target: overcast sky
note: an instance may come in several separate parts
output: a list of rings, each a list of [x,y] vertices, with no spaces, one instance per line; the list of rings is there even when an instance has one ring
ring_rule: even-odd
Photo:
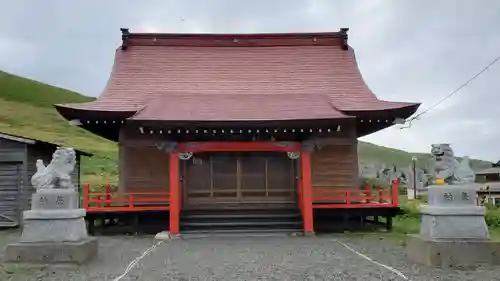
[[[355,49],[360,68],[367,84],[380,99],[399,101],[415,101],[424,103],[419,110],[424,110],[456,88],[500,55],[500,1],[492,0],[408,1],[402,0],[382,1],[376,0],[354,1],[319,0],[258,0],[244,1],[230,0],[126,1],[10,0],[1,0],[0,35],[0,69],[92,96],[98,96],[106,83],[111,69],[115,48],[121,43],[119,27],[128,27],[134,32],[213,32],[217,33],[337,31],[341,27],[349,27],[349,43]],[[456,154],[493,161],[500,161],[500,61],[488,71],[450,99],[423,116],[408,129],[390,128],[361,139],[378,144],[410,151],[428,152],[431,143],[451,143]]]

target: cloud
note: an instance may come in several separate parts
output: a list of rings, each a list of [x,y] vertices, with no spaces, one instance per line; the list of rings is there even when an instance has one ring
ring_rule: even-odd
[[[230,33],[330,31],[349,26],[349,43],[354,47],[360,68],[366,82],[378,97],[386,100],[423,102],[421,110],[428,108],[473,75],[500,53],[500,36],[496,29],[500,24],[500,1],[441,0],[399,1],[366,0],[355,1],[307,0],[243,1],[221,0],[200,1],[194,0],[110,1],[57,1],[18,0],[3,3],[0,21],[0,69],[94,96],[99,95],[107,80],[112,66],[115,49],[120,42],[119,27],[129,27],[132,31],[153,32],[201,32]],[[492,160],[500,159],[498,108],[500,100],[500,62],[482,76],[452,97],[414,122],[410,129],[390,128],[363,138],[378,144],[414,151],[427,152],[431,143],[449,142],[458,154]]]

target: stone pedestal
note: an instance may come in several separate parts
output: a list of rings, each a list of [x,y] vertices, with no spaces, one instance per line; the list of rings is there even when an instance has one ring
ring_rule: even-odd
[[[85,210],[81,209],[69,209],[67,210],[31,210],[23,212],[24,225],[20,241],[22,243],[45,242],[77,242],[88,238],[84,217],[85,217]]]
[[[49,190],[41,190],[34,194],[32,198],[32,210],[23,212],[23,228],[21,237],[18,243],[11,244],[6,247],[4,260],[8,262],[60,263],[84,263],[97,255],[98,249],[97,239],[88,236],[84,218],[86,214],[85,209],[77,209],[78,198],[78,194],[75,190],[57,189],[51,189]]]
[[[406,244],[406,248],[408,257],[416,262],[426,265],[444,268],[471,269],[479,266],[483,264],[492,264],[496,265],[500,264],[500,243],[487,240],[468,240],[464,239],[442,240],[437,241],[423,238],[418,235],[408,235]]]
[[[431,186],[428,190],[428,205],[421,206],[421,219],[420,236],[427,239],[434,240],[462,239],[485,240],[489,239],[488,229],[484,219],[485,210],[484,207],[476,205],[476,192],[474,187],[466,185],[444,185],[440,186]]]
[[[428,191],[428,205],[421,206],[421,217],[420,234],[410,236],[407,245],[408,256],[416,261],[427,265],[451,267],[465,267],[474,266],[486,262],[495,264],[500,263],[500,244],[490,241],[487,226],[484,219],[485,209],[481,206],[476,206],[476,188],[472,185],[444,185],[440,186],[429,186]]]
[[[31,203],[32,205],[31,210],[57,210],[78,209],[79,194],[76,190],[64,189],[50,189],[44,190],[42,189],[33,194]]]

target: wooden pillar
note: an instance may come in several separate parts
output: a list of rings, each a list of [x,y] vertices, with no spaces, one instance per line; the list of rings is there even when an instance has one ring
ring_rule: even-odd
[[[90,188],[90,184],[84,184],[84,188],[83,203],[83,207],[87,212],[89,209],[89,200]]]
[[[310,152],[302,151],[301,156],[302,191],[302,207],[304,231],[305,234],[314,234],[313,210],[312,201],[313,194],[312,193],[312,188],[311,165],[311,157]]]
[[[179,158],[177,152],[171,152],[169,159],[170,163],[169,168],[169,175],[170,197],[170,225],[169,230],[170,234],[179,234],[180,229],[179,225],[180,209],[180,199],[181,201],[180,192],[179,163]]]
[[[386,214],[386,227],[387,231],[391,231],[393,226],[392,223],[392,215],[390,214]]]
[[[392,202],[392,203],[394,207],[398,207],[399,203],[399,182],[396,178],[395,180],[393,180],[391,188]],[[415,186],[414,188],[416,188]]]

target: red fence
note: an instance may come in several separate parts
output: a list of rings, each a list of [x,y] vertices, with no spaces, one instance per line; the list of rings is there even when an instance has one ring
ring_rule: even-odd
[[[399,204],[398,199],[399,194],[398,189],[398,182],[394,180],[392,186],[382,187],[371,186],[367,184],[364,189],[341,190],[337,189],[317,188],[313,186],[313,208],[365,208],[388,207],[398,207]]]
[[[170,196],[169,192],[145,192],[123,193],[112,192],[109,184],[105,186],[105,192],[103,193],[92,192],[89,183],[84,185],[83,203],[85,210],[88,212],[117,211],[121,212],[134,211],[166,210],[170,210]]]
[[[170,192],[145,192],[123,193],[112,192],[111,187],[109,184],[103,188],[105,192],[91,192],[91,188],[89,184],[84,185],[83,203],[84,207],[87,212],[92,212],[115,211],[122,212],[133,211],[170,210]],[[398,182],[394,181],[392,186],[384,187],[373,187],[367,184],[364,189],[359,189],[345,190],[313,187],[313,208],[365,208],[388,207],[398,207],[399,204],[398,199],[399,194],[398,189]],[[303,197],[299,187],[299,198]]]

